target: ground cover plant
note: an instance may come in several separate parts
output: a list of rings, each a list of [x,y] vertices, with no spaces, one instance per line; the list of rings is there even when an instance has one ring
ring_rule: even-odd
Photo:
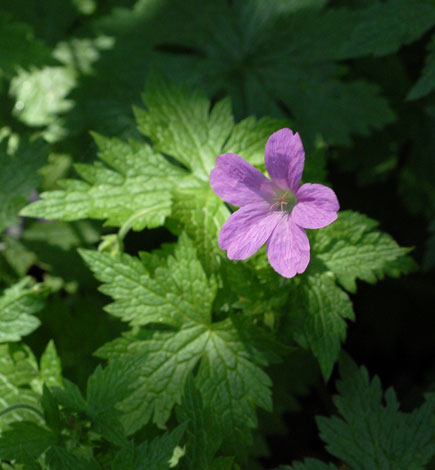
[[[431,0],[270,0],[80,0],[28,2],[0,2],[0,159],[0,464],[3,469],[357,470],[414,470],[435,468],[433,331],[435,246],[435,61],[434,48],[435,3]]]

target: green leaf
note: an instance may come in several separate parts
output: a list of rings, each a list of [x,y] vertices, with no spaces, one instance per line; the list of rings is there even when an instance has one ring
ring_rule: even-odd
[[[210,409],[205,407],[201,395],[195,385],[193,378],[189,377],[186,382],[183,398],[182,406],[177,408],[177,418],[180,423],[187,422],[187,427],[186,434],[187,440],[186,445],[186,453],[180,465],[180,470],[209,469],[214,459],[215,454],[219,448],[222,442],[222,436],[216,416]]]
[[[47,386],[44,385],[41,400],[41,407],[42,407],[46,424],[56,435],[59,435],[62,427],[59,409],[57,401]]]
[[[81,245],[93,245],[98,241],[100,235],[95,225],[87,221],[82,221],[75,223],[67,223],[59,221],[53,221],[49,223],[36,221],[29,225],[21,236],[25,244],[33,248],[35,244],[44,242],[49,245],[51,250],[58,248],[66,251]],[[37,248],[38,254],[43,250],[39,245]]]
[[[375,468],[393,468],[399,470],[422,469],[435,453],[435,446],[432,442],[432,430],[430,404],[426,403],[411,413],[399,412],[399,404],[394,391],[391,387],[383,394],[379,378],[375,377],[370,381],[367,371],[364,367],[359,368],[345,355],[340,362],[340,380],[337,384],[339,395],[334,396],[334,402],[341,416],[328,418],[318,416],[317,421],[321,437],[327,444],[327,449],[331,454],[345,462],[351,468],[362,470],[371,470]]]
[[[75,220],[88,217],[106,220],[106,225],[121,226],[119,233],[121,240],[130,229],[139,230],[163,225],[166,217],[171,214],[168,224],[174,231],[184,230],[194,239],[200,258],[208,274],[220,266],[222,254],[217,245],[218,231],[228,216],[228,210],[210,188],[208,182],[209,173],[215,165],[216,158],[221,152],[236,151],[253,163],[263,161],[265,143],[270,133],[285,125],[287,121],[266,118],[258,121],[251,117],[234,126],[229,100],[225,100],[212,107],[209,101],[199,89],[191,90],[184,86],[176,85],[160,75],[154,75],[149,81],[144,97],[147,110],[136,110],[139,127],[143,133],[153,141],[154,150],[143,142],[131,140],[127,143],[95,134],[95,139],[100,149],[99,158],[104,161],[93,165],[78,164],[76,168],[83,180],[65,180],[61,183],[63,190],[46,192],[41,195],[42,199],[25,208],[21,213],[28,216],[67,220]],[[186,166],[190,172],[183,170],[180,165]],[[163,152],[165,156],[155,151]]]
[[[292,286],[293,293],[289,301],[289,316],[284,319],[286,333],[295,339],[303,348],[311,349],[319,362],[324,379],[328,379],[339,353],[341,344],[346,338],[346,319],[355,320],[352,303],[349,297],[336,283],[337,282],[350,292],[356,292],[356,279],[373,283],[387,275],[396,277],[415,269],[415,263],[407,254],[411,249],[398,246],[391,236],[376,229],[378,222],[364,215],[350,211],[341,211],[337,221],[322,230],[310,232],[312,258],[308,269]]]
[[[81,221],[70,223],[59,221],[53,221],[49,223],[40,221],[34,221],[26,228],[21,237],[21,244],[35,255],[34,263],[43,268],[45,272],[46,283],[53,287],[53,291],[57,291],[62,287],[70,293],[76,292],[78,284],[85,286],[88,291],[94,290],[92,276],[84,265],[76,249],[77,246],[87,247],[95,244],[99,240],[101,228],[94,223],[87,221]],[[63,304],[62,312],[66,312],[65,305],[72,304],[77,305],[77,301],[71,301]],[[53,302],[57,302],[53,296],[46,307],[53,308]],[[47,308],[44,312],[45,322],[54,320],[48,317]],[[63,345],[65,345],[65,338],[63,337]]]
[[[270,134],[287,125],[288,121],[266,118],[257,121],[253,116],[234,125],[229,99],[222,100],[213,106],[200,89],[192,89],[174,84],[161,75],[155,74],[148,80],[144,99],[147,110],[135,109],[140,131],[152,140],[156,149],[172,157],[192,171],[192,175],[203,182],[192,181],[182,185],[178,182],[174,187],[172,213],[167,225],[174,230],[184,230],[194,241],[197,248],[199,257],[207,273],[215,272],[221,263],[222,251],[218,249],[217,239],[219,230],[229,215],[228,210],[210,188],[208,182],[209,173],[215,167],[216,157],[220,154],[228,152],[236,152],[253,164],[264,165],[264,147]]]
[[[192,240],[195,240],[195,244],[199,258],[203,266],[207,273],[216,273],[222,263],[222,259],[224,252],[220,250],[217,242],[220,229],[230,215],[228,208],[223,204],[221,199],[211,190],[209,186],[205,186],[195,190],[181,189],[174,192],[173,201],[173,213],[176,219],[172,227],[183,228]]]
[[[199,365],[196,381],[205,401],[218,411],[227,441],[232,444],[249,438],[246,430],[256,426],[255,405],[270,409],[270,380],[259,366],[265,366],[271,357],[264,352],[270,347],[254,333],[252,327],[230,319],[211,324],[211,310],[216,290],[214,281],[207,279],[196,257],[192,242],[183,234],[173,255],[154,270],[154,276],[146,272],[138,260],[125,255],[117,260],[106,254],[85,252],[85,257],[97,276],[107,283],[102,290],[116,299],[111,308],[112,313],[128,312],[127,319],[133,319],[136,324],[161,325],[155,329],[134,330],[100,348],[98,355],[113,360],[125,357],[134,357],[139,363],[131,394],[123,403],[122,408],[126,413],[123,420],[127,432],[132,433],[151,419],[161,426],[166,422],[174,405],[180,402],[188,375]],[[139,312],[132,317],[130,312]]]
[[[342,343],[346,337],[346,319],[354,320],[354,315],[352,303],[348,295],[336,285],[332,276],[328,273],[308,273],[301,278],[301,283],[294,288],[294,294],[290,303],[290,313],[288,321],[288,326],[294,338],[302,347],[311,349],[319,362],[322,373],[326,380],[330,377],[333,366],[338,357]]]
[[[20,209],[26,204],[31,191],[36,188],[40,180],[37,170],[42,167],[47,157],[46,145],[39,140],[31,143],[22,141],[13,155],[7,154],[4,143],[0,147],[0,156],[2,163],[2,170],[0,176],[0,231],[7,227],[18,223],[17,215]]]
[[[129,395],[129,387],[134,382],[135,366],[134,361],[128,360],[114,361],[104,369],[99,365],[88,380],[86,396],[87,407],[86,412],[93,422],[96,431],[111,442],[122,446],[127,444],[126,438],[123,432],[123,428],[119,420],[121,413],[115,406]]]
[[[266,361],[261,352],[246,341],[246,332],[239,331],[230,320],[209,326],[203,325],[183,327],[179,332],[143,331],[137,335],[127,335],[104,346],[98,352],[99,356],[111,359],[132,356],[141,360],[131,394],[124,402],[122,408],[125,414],[123,421],[127,433],[133,432],[151,419],[161,426],[166,422],[174,405],[180,402],[186,378],[200,361],[200,367],[197,377],[198,386],[206,401],[216,409],[221,421],[221,425],[225,430],[225,437],[228,445],[234,448],[234,442],[249,441],[247,429],[256,427],[255,405],[271,410],[270,380],[257,364],[265,365]]]
[[[182,179],[185,173],[169,163],[160,155],[154,152],[148,145],[134,141],[125,143],[117,139],[110,139],[95,135],[95,139],[101,151],[99,157],[106,164],[98,163],[93,165],[77,164],[76,169],[85,181],[73,180],[64,180],[62,184],[64,189],[42,193],[42,199],[25,208],[21,215],[70,221],[85,218],[104,219],[107,225],[118,226],[124,225],[125,229],[141,230],[145,227],[155,227],[161,225],[170,212],[171,198],[170,192],[176,180]]]
[[[120,446],[127,446],[127,441],[120,419],[121,414],[116,405],[128,396],[130,385],[134,383],[136,367],[135,361],[130,358],[125,358],[121,360],[112,362],[105,368],[98,366],[88,379],[85,399],[77,386],[64,378],[62,388],[54,387],[50,391],[58,403],[70,413],[84,415],[92,422],[92,430],[114,444]]]
[[[209,470],[232,470],[234,467],[234,458],[232,457],[219,457],[213,461],[209,467]]]
[[[62,42],[57,45],[52,55],[63,64],[56,66],[47,66],[39,68],[31,67],[29,71],[21,69],[11,81],[9,93],[14,99],[13,115],[21,121],[30,126],[44,127],[43,136],[50,142],[57,141],[65,137],[71,131],[65,125],[63,115],[74,107],[74,101],[70,99],[70,93],[77,86],[79,73],[88,74],[92,72],[92,64],[100,58],[100,51],[109,48],[114,43],[111,38],[98,37],[94,40],[74,38],[67,42]],[[58,8],[53,8],[54,12]]]
[[[182,424],[169,433],[168,432],[154,439],[150,442],[145,442],[140,445],[121,450],[116,456],[112,464],[112,469],[115,470],[122,468],[126,470],[139,470],[151,468],[154,470],[170,470],[170,460],[173,454],[174,449],[182,438],[186,426]]]
[[[46,460],[49,470],[55,470],[59,469],[66,470],[98,470],[101,468],[97,460],[92,457],[88,458],[84,457],[78,457],[72,454],[65,448],[58,446],[53,446],[46,452]]]
[[[45,126],[54,122],[57,115],[68,111],[74,104],[66,98],[75,83],[73,72],[62,67],[45,67],[41,69],[30,69],[30,71],[21,70],[11,81],[10,88],[10,95],[14,98],[15,102],[13,113],[16,117],[29,126]]]
[[[5,235],[3,235],[2,240],[4,244],[4,248],[2,251],[3,258],[1,262],[2,266],[2,276],[6,285],[11,285],[19,279],[25,277],[30,267],[36,262],[37,258],[36,254],[33,253],[26,249],[20,241],[13,237]]]
[[[82,412],[86,413],[88,405],[81,392],[77,385],[73,383],[67,379],[63,379],[62,388],[54,387],[50,390],[58,403],[68,411]]]
[[[0,298],[0,343],[18,341],[23,337],[34,331],[40,324],[39,319],[33,315],[41,310],[44,306],[44,299],[46,292],[41,285],[37,284],[32,286],[31,278],[27,277],[5,290]]]
[[[21,19],[32,26],[37,37],[43,38],[50,44],[55,44],[66,34],[71,34],[71,28],[73,23],[78,20],[79,15],[77,11],[74,7],[71,0],[66,0],[62,4],[62,8],[58,8],[58,3],[54,0],[43,0],[43,4],[37,4],[29,3],[25,0],[15,0],[17,1],[4,3],[3,9],[12,15]],[[28,41],[34,39],[33,35],[29,35]],[[42,10],[44,14],[40,14]]]
[[[325,269],[333,274],[341,285],[350,292],[356,292],[356,279],[360,279],[373,284],[378,280],[383,279],[385,275],[396,277],[401,274],[409,272],[415,268],[415,264],[407,255],[411,250],[407,248],[400,247],[391,236],[376,229],[378,222],[362,214],[350,211],[341,211],[337,221],[322,230],[316,231],[311,233],[312,251],[315,259],[323,263]]]
[[[174,255],[169,257],[164,265],[150,272],[144,264],[138,259],[125,254],[114,257],[107,253],[85,250],[80,251],[81,255],[99,280],[106,283],[99,289],[104,293],[113,297],[116,301],[105,309],[111,314],[119,317],[133,325],[145,325],[151,323],[160,323],[176,327],[201,323],[209,324],[211,319],[211,305],[216,293],[216,283],[212,280],[208,280],[196,256],[196,252],[188,238],[184,235],[177,246]]]
[[[413,100],[421,98],[425,96],[431,92],[435,87],[435,35],[433,35],[429,43],[428,48],[428,53],[426,59],[425,65],[421,76],[418,81],[414,84],[407,97],[409,100]]]
[[[435,6],[430,0],[388,0],[384,2],[375,2],[366,8],[362,8],[347,14],[348,24],[343,28],[343,32],[348,32],[348,36],[335,53],[337,58],[343,59],[371,54],[378,57],[397,52],[402,45],[408,44],[418,39],[435,24]]]
[[[0,48],[3,52],[0,59],[0,70],[5,74],[10,76],[14,74],[18,67],[27,67],[32,64],[37,65],[50,60],[50,50],[39,40],[35,38],[31,27],[26,23],[12,21],[10,15],[2,11],[0,15]]]
[[[210,110],[210,101],[200,89],[196,89],[192,92],[189,88],[176,85],[160,75],[152,75],[148,80],[147,86],[144,96],[144,100],[148,110],[136,109],[136,115],[140,131],[151,138],[157,151],[173,156],[201,179],[208,181],[209,172],[215,167],[216,158],[229,136],[234,125],[230,102],[227,98],[219,102]]]
[[[289,297],[288,280],[276,274],[271,268],[267,259],[265,251],[262,250],[246,263],[235,263],[231,264],[227,263],[225,267],[223,300],[224,304],[231,303],[229,292],[231,289],[236,297],[232,304],[233,308],[242,308],[245,315],[262,317],[265,324],[273,325],[275,320],[277,311],[283,306]]]
[[[234,125],[232,132],[229,138],[222,149],[221,153],[234,153],[238,154],[255,166],[264,167],[265,144],[270,135],[280,129],[285,127],[294,128],[292,121],[283,119],[279,120],[274,118],[264,117],[258,120],[253,115],[246,118]]]
[[[115,39],[105,36],[99,36],[93,39],[72,37],[67,41],[63,41],[57,44],[53,52],[53,56],[63,64],[64,64],[66,69],[72,70],[76,73],[89,74],[93,72],[93,64],[97,62],[101,57],[102,51],[110,49],[113,45]]]
[[[62,369],[60,357],[59,357],[53,340],[50,340],[46,348],[41,357],[40,364],[40,376],[43,383],[50,387],[53,386],[61,386],[62,382]]]
[[[392,0],[356,7],[335,9],[322,2],[293,2],[271,1],[266,5],[254,0],[233,3],[211,0],[161,1],[157,5],[143,2],[130,9],[113,9],[112,13],[93,24],[95,32],[116,38],[113,48],[104,52],[95,64],[96,73],[83,80],[74,97],[77,103],[70,116],[69,126],[82,129],[92,128],[115,135],[131,135],[135,130],[129,104],[136,104],[152,63],[175,80],[204,88],[208,96],[231,96],[237,118],[251,114],[280,117],[290,112],[310,144],[319,134],[329,143],[348,144],[354,134],[366,134],[392,121],[396,117],[376,86],[361,80],[351,81],[354,75],[352,65],[345,67],[337,62],[370,55],[381,56],[395,52],[402,46],[418,39],[434,25],[434,8],[430,1]],[[169,149],[176,140],[179,147],[192,144],[183,150],[179,160],[191,164],[189,154],[195,154],[195,168],[204,173],[202,159],[208,160],[207,151],[196,146],[207,133],[207,107],[197,95],[198,110],[194,112],[187,101],[181,110],[172,103],[165,106],[168,115],[158,123],[158,133],[169,138],[161,144]],[[184,129],[176,138],[171,132],[175,121]],[[125,69],[124,64],[127,53],[132,67]],[[223,114],[222,132],[227,123]],[[177,98],[182,102],[183,94],[178,93]],[[107,83],[106,76],[111,76],[111,84]],[[195,129],[195,135],[190,133],[190,127]],[[184,49],[191,53],[180,53]]]
[[[41,418],[39,414],[39,392],[35,390],[34,382],[39,379],[39,374],[37,362],[33,354],[29,348],[23,345],[12,343],[7,344],[0,344],[0,411],[4,411],[7,407],[14,407],[13,410],[8,412],[1,417],[0,424],[0,432],[8,427],[9,423],[23,420],[41,422]],[[36,413],[26,408],[29,405],[32,409],[36,409]],[[18,406],[22,404],[26,407]]]
[[[0,459],[5,460],[15,460],[20,463],[34,463],[37,458],[50,446],[56,442],[56,437],[48,430],[32,422],[23,421],[10,424],[10,429],[1,434],[0,441]]]
[[[293,462],[292,466],[281,466],[275,470],[339,470],[339,468],[332,464],[328,464],[315,459],[307,459],[302,462]]]
[[[206,350],[207,354],[201,361],[197,377],[198,387],[202,393],[204,401],[217,413],[223,430],[226,448],[228,453],[232,452],[238,454],[243,452],[235,443],[243,442],[248,443],[252,442],[246,428],[257,428],[257,419],[253,407],[253,403],[268,411],[272,411],[272,403],[270,389],[272,383],[269,377],[259,366],[266,366],[270,358],[264,352],[267,348],[267,344],[261,344],[255,336],[255,330],[249,330],[246,325],[239,324],[233,319],[231,323],[229,319],[223,322],[216,324]]]
[[[131,394],[122,406],[124,412],[123,423],[128,434],[134,432],[151,419],[162,427],[169,417],[173,406],[181,401],[185,381],[204,353],[209,339],[209,330],[204,326],[184,327],[179,333],[144,330],[137,335],[127,334],[120,338],[108,343],[98,350],[98,356],[110,359],[117,359],[131,356],[144,358],[142,362],[138,367],[136,380],[132,388]]]
[[[409,27],[404,26],[404,22],[390,20],[401,1],[392,2],[373,19],[370,8],[355,10],[325,8],[325,2],[293,2],[271,1],[266,4],[253,0],[232,3],[210,0],[183,0],[179,1],[162,1],[152,7],[145,3],[130,10],[116,11],[98,23],[98,31],[117,38],[114,48],[98,64],[101,77],[116,74],[113,93],[102,95],[103,83],[98,76],[88,84],[92,100],[97,93],[99,105],[89,106],[85,92],[80,97],[80,105],[74,111],[77,122],[84,114],[94,121],[105,121],[106,128],[118,124],[117,132],[123,132],[132,122],[116,88],[128,89],[132,102],[137,100],[138,88],[152,63],[176,81],[202,86],[209,96],[219,97],[229,95],[234,103],[236,117],[249,115],[281,117],[289,111],[310,143],[320,134],[328,143],[349,143],[352,134],[365,134],[392,121],[394,114],[375,86],[363,81],[351,81],[347,68],[337,65],[335,61],[381,52],[386,34],[376,36],[374,43],[369,35],[388,30],[388,38],[393,38],[388,47],[395,48],[416,38],[431,26],[431,7],[418,8]],[[198,139],[192,140],[187,131],[178,139],[193,144],[188,151],[197,154]],[[136,59],[131,71],[121,70],[126,52]],[[188,119],[199,124],[198,117],[187,106],[181,112],[186,124]],[[176,114],[169,104],[167,120],[174,120]],[[168,134],[168,143],[163,144],[170,147],[174,135]],[[353,35],[353,30],[359,30],[367,36]],[[201,124],[201,134],[206,134],[207,128]],[[192,52],[182,54],[179,47]],[[122,117],[115,113],[122,109]],[[195,164],[198,169],[200,164],[197,159]],[[105,113],[101,113],[102,101]],[[159,124],[166,127],[166,121]]]

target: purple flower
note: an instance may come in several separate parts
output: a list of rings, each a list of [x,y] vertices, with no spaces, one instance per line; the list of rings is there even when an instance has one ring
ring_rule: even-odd
[[[305,271],[310,259],[310,245],[305,229],[316,229],[324,227],[336,220],[339,203],[333,190],[320,184],[307,183],[300,185],[305,159],[305,154],[299,134],[285,128],[273,133],[266,143],[265,162],[271,181],[265,177],[262,173],[236,154],[228,153],[218,156],[216,168],[211,171],[210,184],[215,193],[227,202],[241,207],[230,216],[221,229],[219,236],[219,247],[226,251],[229,259],[240,260],[250,257],[267,241],[267,255],[272,268],[283,276],[289,278]]]

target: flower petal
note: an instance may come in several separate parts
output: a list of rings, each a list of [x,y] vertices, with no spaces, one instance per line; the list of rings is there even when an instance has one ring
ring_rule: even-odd
[[[217,156],[217,167],[213,169],[210,175],[210,185],[217,195],[227,202],[238,206],[242,206],[250,203],[262,201],[265,199],[272,200],[274,196],[272,183],[258,170],[242,158],[235,154],[228,153]]]
[[[306,183],[300,187],[296,194],[298,202],[292,212],[292,218],[296,224],[303,228],[314,229],[325,227],[337,219],[337,212],[339,209],[339,203],[334,191],[330,188],[320,184],[316,184]]]
[[[220,248],[227,251],[227,255],[229,259],[238,260],[245,259],[253,255],[267,240],[279,221],[283,214],[278,211],[270,211],[270,204],[264,202],[258,203],[249,204],[241,208],[231,215],[225,223],[222,228],[219,235],[219,244]]]
[[[298,226],[293,220],[292,215],[288,215],[282,218],[270,237],[267,243],[267,255],[270,263],[274,270],[283,276],[289,278],[293,277],[298,273],[304,272],[310,260],[310,248],[309,241],[304,229]]]
[[[303,171],[305,159],[305,155],[302,143],[298,133],[294,134],[290,129],[284,128],[272,134],[266,143],[265,158],[265,162],[267,170],[273,182],[281,188],[290,190],[296,192],[300,183]]]

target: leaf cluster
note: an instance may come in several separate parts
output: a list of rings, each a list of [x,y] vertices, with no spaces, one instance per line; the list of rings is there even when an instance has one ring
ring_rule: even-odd
[[[328,184],[326,156],[342,171],[352,172],[360,185],[389,181],[409,212],[434,221],[433,120],[435,116],[433,98],[435,6],[431,0],[291,1],[227,0],[79,0],[30,2],[1,2],[0,25],[0,159],[0,291],[0,466],[21,469],[131,469],[232,470],[261,468],[258,459],[268,453],[265,434],[285,430],[282,417],[301,406],[299,398],[328,381],[340,356],[338,394],[333,400],[339,416],[317,418],[318,428],[334,463],[310,459],[281,468],[292,470],[423,469],[434,455],[432,399],[411,413],[402,412],[392,388],[383,393],[379,381],[340,353],[350,321],[358,321],[352,301],[361,282],[371,284],[415,271],[409,248],[402,247],[371,218],[355,210],[342,210],[334,225],[309,233],[312,261],[304,274],[290,280],[279,277],[269,266],[264,249],[245,262],[230,262],[218,247],[217,234],[232,210],[212,192],[207,180],[219,154],[233,151],[264,172],[264,145],[270,134],[285,126],[300,131],[307,153],[304,180]],[[427,56],[419,78],[409,72],[407,55],[427,39]],[[429,225],[425,269],[433,269],[433,223]]]

